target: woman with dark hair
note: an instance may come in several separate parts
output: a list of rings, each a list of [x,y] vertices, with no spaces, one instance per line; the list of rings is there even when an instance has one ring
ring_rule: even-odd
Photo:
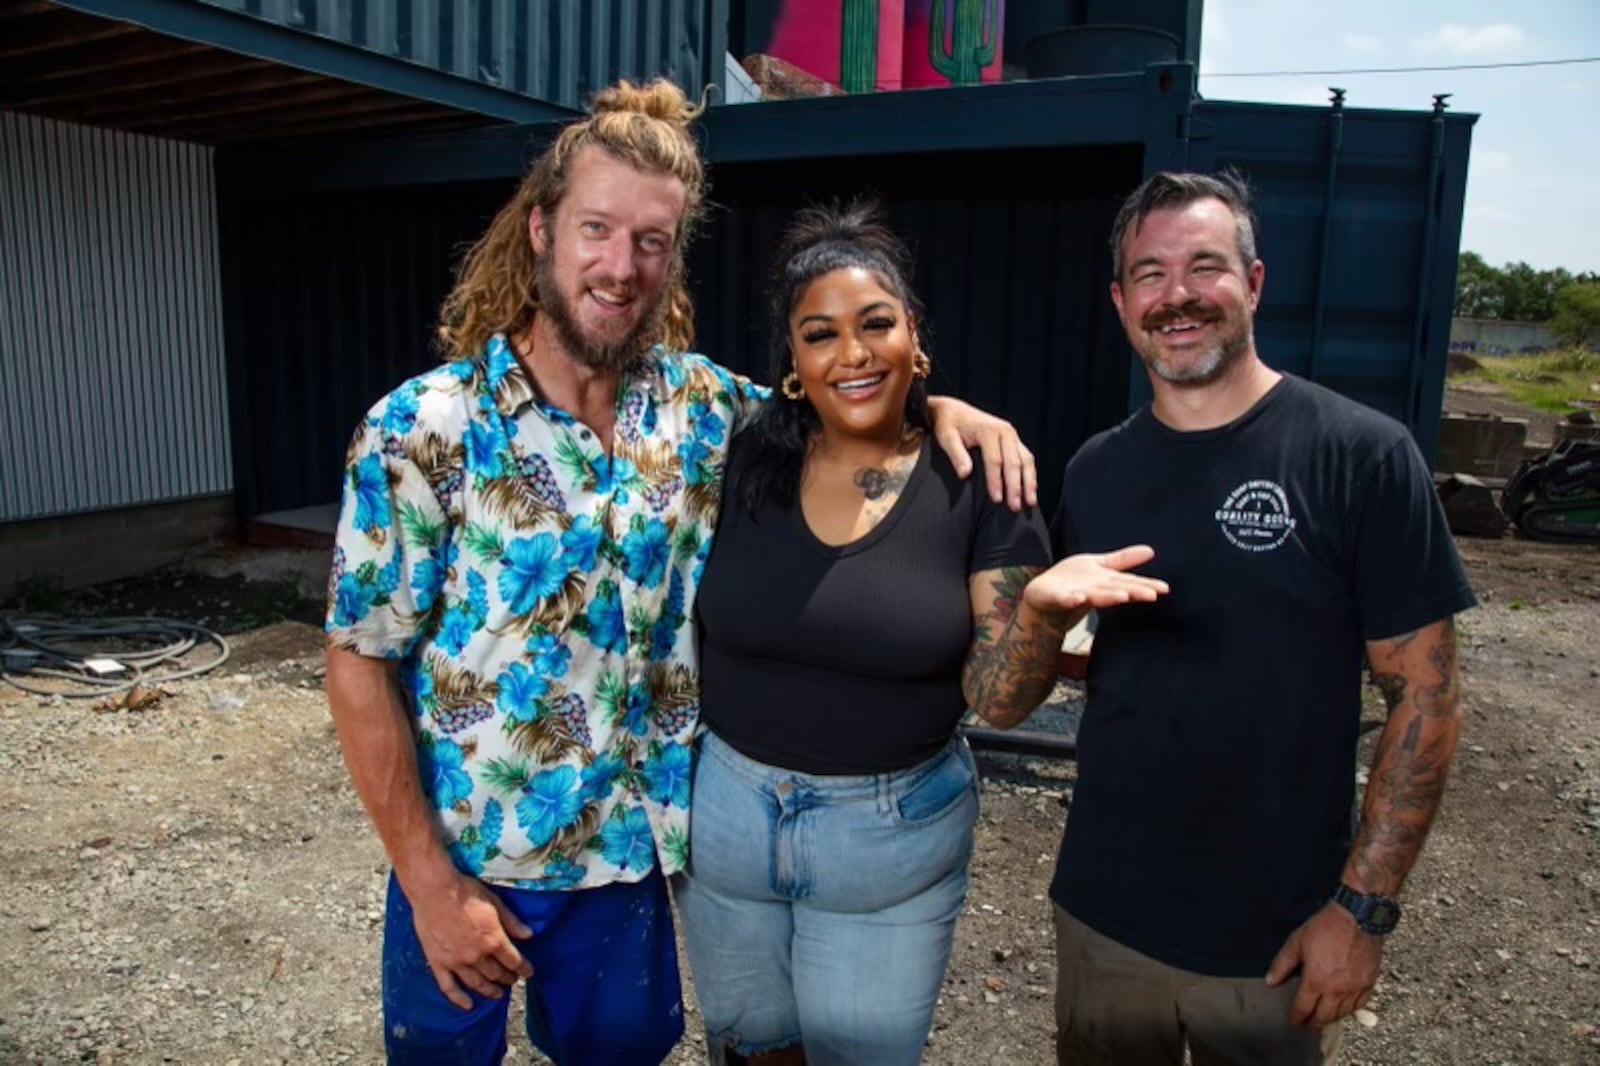
[[[700,591],[703,730],[693,789],[689,866],[677,888],[687,944],[713,1062],[915,1063],[924,1045],[965,892],[977,807],[977,772],[956,725],[967,707],[1000,728],[1017,724],[1049,693],[1063,632],[1083,609],[1156,599],[1165,585],[1124,572],[1152,557],[1148,547],[1068,559],[1050,569],[1045,528],[1035,512],[1013,513],[961,479],[929,437],[926,383],[931,364],[921,344],[905,249],[868,206],[800,212],[782,240],[773,281],[774,369],[781,391],[732,447],[725,504]]]

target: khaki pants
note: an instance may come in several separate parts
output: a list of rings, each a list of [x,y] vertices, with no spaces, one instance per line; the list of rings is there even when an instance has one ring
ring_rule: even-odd
[[[1096,932],[1058,906],[1054,908],[1058,965],[1056,997],[1057,1061],[1062,1066],[1182,1066],[1186,1045],[1193,1066],[1290,1066],[1322,1066],[1335,1060],[1341,1029],[1337,1024],[1319,1031],[1289,1025],[1288,1015],[1300,978],[1270,989],[1262,977],[1234,979],[1195,974],[1160,963]]]

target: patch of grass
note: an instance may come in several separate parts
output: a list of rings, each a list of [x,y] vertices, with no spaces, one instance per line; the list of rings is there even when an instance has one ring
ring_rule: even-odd
[[[1465,379],[1489,380],[1500,386],[1508,396],[1520,403],[1560,416],[1593,404],[1600,396],[1593,387],[1600,379],[1600,355],[1579,348],[1542,353],[1479,359],[1480,367],[1458,377]]]

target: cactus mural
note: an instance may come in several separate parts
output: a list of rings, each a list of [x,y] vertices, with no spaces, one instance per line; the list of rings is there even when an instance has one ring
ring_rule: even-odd
[[[840,71],[840,86],[848,93],[874,92],[877,87],[877,62],[879,46],[879,0],[843,0]]]
[[[747,45],[753,53],[773,56],[850,93],[974,84],[1000,81],[1005,0],[741,0],[746,3]]]
[[[929,61],[934,69],[955,85],[972,85],[980,83],[983,77],[983,69],[993,63],[996,57],[996,44],[1000,31],[1000,0],[932,0],[929,35]],[[954,24],[947,37],[947,22],[950,7],[954,7]]]

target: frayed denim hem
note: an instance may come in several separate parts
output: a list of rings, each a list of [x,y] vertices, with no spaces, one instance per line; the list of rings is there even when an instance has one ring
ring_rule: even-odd
[[[759,1042],[744,1041],[736,1030],[729,1029],[716,1033],[707,1030],[705,1034],[708,1063],[712,1066],[737,1066],[737,1063],[730,1063],[728,1056],[730,1052],[741,1059],[754,1055],[758,1055],[801,1045],[802,1040],[799,1033],[774,1040]]]

